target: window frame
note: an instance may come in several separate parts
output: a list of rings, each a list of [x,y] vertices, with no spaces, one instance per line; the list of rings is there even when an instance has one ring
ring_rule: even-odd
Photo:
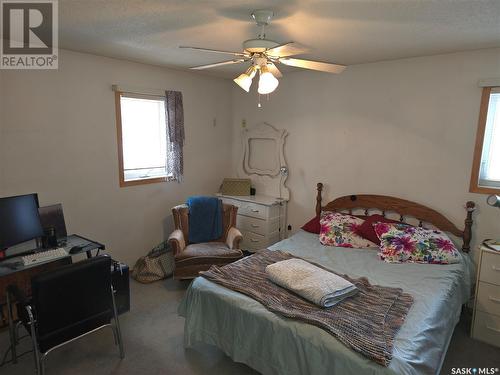
[[[483,87],[481,99],[478,123],[477,127],[475,147],[474,152],[469,191],[473,193],[492,194],[496,194],[500,193],[500,188],[484,186],[479,185],[479,180],[482,155],[484,144],[484,140],[490,97],[493,89],[499,89],[500,86],[491,86],[489,87]]]
[[[119,175],[119,183],[120,187],[124,187],[142,185],[165,182],[174,181],[174,177],[169,175],[164,177],[156,177],[125,181],[125,176],[123,156],[123,147],[121,105],[121,97],[125,96],[148,99],[160,98],[165,99],[165,96],[150,94],[132,93],[121,91],[115,91],[115,103],[116,119],[117,137],[118,153]]]

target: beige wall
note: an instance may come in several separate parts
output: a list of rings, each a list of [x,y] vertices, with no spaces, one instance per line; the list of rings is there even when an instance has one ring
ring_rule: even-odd
[[[1,71],[0,76],[2,95],[0,106],[0,174],[0,196],[38,191],[42,205],[63,202],[68,230],[104,242],[112,255],[131,264],[141,255],[166,238],[171,228],[170,208],[192,194],[210,194],[217,190],[230,165],[230,126],[231,89],[228,81],[179,71],[62,50],[58,71]],[[185,178],[182,185],[174,182],[123,188],[119,188],[114,99],[110,86],[115,83],[135,87],[175,89],[184,92],[186,142],[185,149]]]
[[[285,151],[290,171],[287,184],[290,188],[289,222],[295,230],[314,214],[315,186],[318,181],[324,182],[326,201],[342,195],[357,193],[370,193],[392,195],[423,203],[442,212],[457,224],[462,224],[465,214],[463,207],[467,200],[473,200],[478,204],[474,238],[500,237],[500,210],[485,205],[485,195],[468,193],[470,173],[481,91],[476,84],[479,78],[500,77],[500,48],[472,52],[442,55],[351,66],[342,75],[331,75],[306,71],[285,75],[276,93],[271,94],[270,101],[263,100],[263,108],[258,110],[255,94],[248,95],[237,87],[233,87],[233,157],[241,152],[240,130],[243,118],[249,126],[260,121],[266,121],[279,128],[286,128],[289,132]]]
[[[246,94],[226,80],[63,50],[58,71],[0,71],[0,196],[38,191],[42,204],[63,202],[69,231],[83,234],[104,242],[115,257],[130,263],[167,236],[171,226],[170,207],[192,194],[208,194],[216,191],[221,181],[235,165],[241,151],[240,131],[242,118],[250,125],[262,121],[289,130],[285,151],[291,173],[287,182],[291,190],[289,221],[295,230],[314,214],[315,182],[325,182],[325,200],[350,193],[374,193],[394,195],[424,203],[442,212],[458,223],[463,222],[465,201],[471,199],[478,203],[475,230],[476,238],[500,237],[500,211],[486,206],[484,195],[467,193],[480,97],[477,79],[500,76],[500,49],[471,52],[409,59],[353,66],[337,76],[305,71],[285,75],[276,93],[258,110],[255,95]],[[114,100],[110,86],[114,83],[130,86],[175,89],[183,91],[186,112],[185,180],[182,184],[168,183],[125,188],[118,188],[118,178]]]

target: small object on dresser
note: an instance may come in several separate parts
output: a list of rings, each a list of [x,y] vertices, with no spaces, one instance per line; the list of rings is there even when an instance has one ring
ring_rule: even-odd
[[[481,245],[479,248],[480,253],[479,258],[476,287],[472,328],[472,338],[500,347],[500,252]]]
[[[251,189],[251,179],[229,178],[224,178],[221,188],[221,192],[223,195],[242,196],[249,196]]]
[[[487,248],[487,249],[500,252],[500,240],[486,239],[482,242],[482,245],[480,245]]]
[[[489,195],[487,199],[487,204],[493,207],[500,207],[500,196],[496,195]]]

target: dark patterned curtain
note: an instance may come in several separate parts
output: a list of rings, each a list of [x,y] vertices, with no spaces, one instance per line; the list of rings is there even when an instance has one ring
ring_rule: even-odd
[[[185,138],[184,127],[184,121],[183,106],[182,93],[178,91],[166,91],[166,106],[165,104],[168,137],[167,142],[167,165],[168,173],[172,175],[178,182],[182,182],[183,172],[183,147]]]

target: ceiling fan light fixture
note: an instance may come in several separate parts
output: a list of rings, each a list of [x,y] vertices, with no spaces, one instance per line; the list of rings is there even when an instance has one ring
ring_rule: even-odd
[[[242,74],[233,80],[234,82],[244,90],[247,92],[249,92],[252,83],[252,79],[246,74],[244,73]]]
[[[239,52],[199,47],[187,46],[179,46],[182,48],[205,52],[231,56],[232,59],[213,63],[190,67],[190,69],[199,70],[224,66],[240,63],[248,63],[253,64],[244,73],[233,79],[235,83],[248,93],[252,85],[252,80],[259,70],[258,95],[266,95],[274,92],[279,84],[278,79],[283,76],[279,69],[280,64],[310,70],[337,74],[342,72],[346,67],[342,65],[313,60],[300,59],[291,56],[300,55],[309,52],[309,49],[298,43],[291,41],[284,43],[280,43],[266,38],[265,29],[271,21],[274,15],[273,11],[265,9],[261,9],[253,11],[252,16],[256,23],[261,29],[257,38],[249,39],[243,42],[243,51]]]
[[[265,65],[260,68],[260,76],[259,80],[258,93],[263,95],[272,93],[277,87],[279,83],[279,81],[275,78],[266,65]]]
[[[252,83],[252,79],[253,79],[256,73],[255,67],[251,66],[245,73],[243,73],[233,80],[240,87],[247,92],[249,92]]]

